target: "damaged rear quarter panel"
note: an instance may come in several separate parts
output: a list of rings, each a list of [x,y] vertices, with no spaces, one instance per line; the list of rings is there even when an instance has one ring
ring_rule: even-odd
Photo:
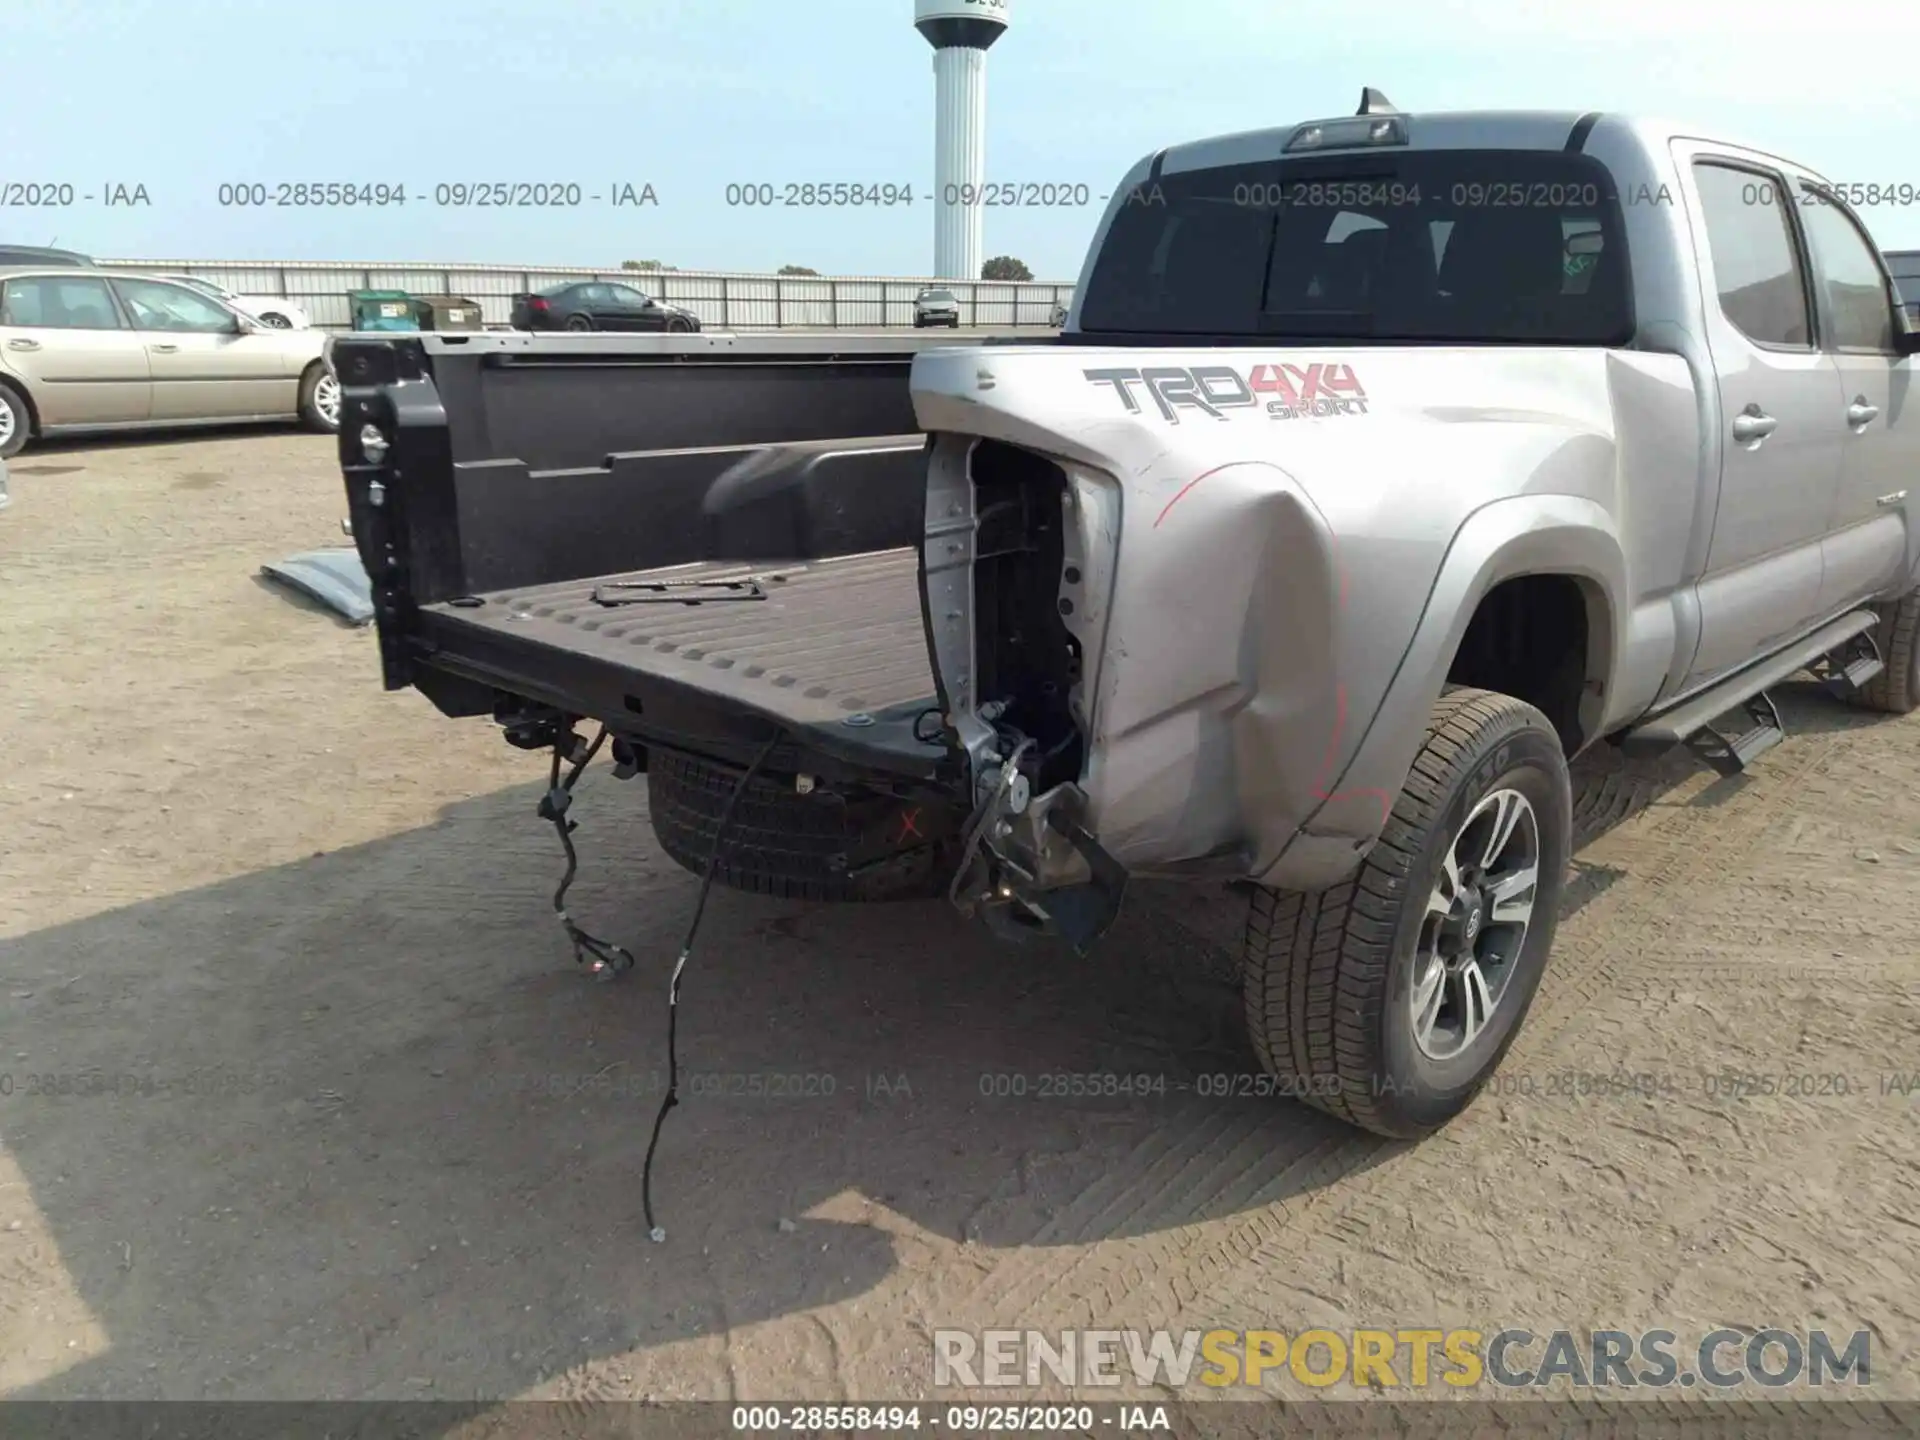
[[[1333,800],[1357,863],[1392,803],[1387,787],[1349,796],[1339,786],[1411,644],[1454,538],[1476,510],[1518,496],[1576,495],[1610,509],[1616,480],[1604,351],[1483,348],[1152,350],[1073,347],[925,353],[915,362],[915,403],[923,428],[1002,438],[1113,476],[1123,492],[1117,576],[1094,683],[1093,741],[1085,776],[1092,827],[1112,856],[1139,873],[1227,855],[1248,875],[1267,875],[1304,825]],[[1347,365],[1365,397],[1364,410],[1277,418],[1264,406],[1164,408],[1142,389],[1130,411],[1112,383],[1087,380],[1086,372],[1231,366],[1244,377],[1263,365],[1291,365],[1296,376],[1314,365]]]

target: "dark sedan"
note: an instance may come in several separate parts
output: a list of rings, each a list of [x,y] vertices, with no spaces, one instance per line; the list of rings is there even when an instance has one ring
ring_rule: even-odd
[[[0,244],[0,266],[19,267],[32,267],[67,266],[96,268],[96,261],[90,257],[76,252],[48,247]]]
[[[701,329],[699,318],[689,310],[663,302],[625,284],[601,282],[576,282],[553,286],[535,294],[515,296],[511,316],[512,328],[524,330],[619,331],[660,331],[687,334]]]

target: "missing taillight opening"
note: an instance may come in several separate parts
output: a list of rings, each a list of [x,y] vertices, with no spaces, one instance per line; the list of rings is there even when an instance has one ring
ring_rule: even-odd
[[[977,524],[973,573],[977,692],[982,700],[1007,703],[998,721],[1032,739],[1039,764],[1033,779],[1037,792],[1078,779],[1084,756],[1084,741],[1071,709],[1071,693],[1081,674],[1081,647],[1064,622],[1059,591],[1065,564],[1064,538],[1066,477],[1058,466],[1040,455],[998,442],[982,441],[970,460]]]

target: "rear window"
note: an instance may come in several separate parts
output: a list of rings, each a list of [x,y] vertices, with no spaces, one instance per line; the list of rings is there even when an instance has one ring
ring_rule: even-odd
[[[1171,335],[1618,345],[1632,337],[1633,321],[1619,202],[1609,172],[1592,158],[1563,152],[1452,150],[1321,156],[1176,173],[1142,184],[1116,214],[1090,276],[1079,317],[1083,333]]]

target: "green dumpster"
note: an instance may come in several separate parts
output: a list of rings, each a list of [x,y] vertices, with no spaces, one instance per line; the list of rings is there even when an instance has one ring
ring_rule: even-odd
[[[478,331],[484,329],[483,312],[479,303],[469,298],[449,295],[413,296],[418,328],[424,331]]]
[[[358,290],[349,293],[352,328],[356,331],[416,331],[420,328],[413,302],[407,292],[399,290]]]

